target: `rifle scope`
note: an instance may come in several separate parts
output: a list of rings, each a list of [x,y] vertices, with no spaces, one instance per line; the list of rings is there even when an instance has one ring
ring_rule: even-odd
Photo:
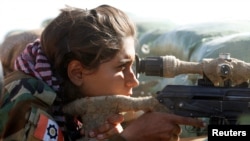
[[[201,64],[197,62],[190,62],[182,61],[178,59],[174,56],[170,55],[154,57],[139,58],[138,54],[137,56],[136,54],[136,75],[137,77],[139,73],[145,73],[145,75],[150,76],[170,77],[174,77],[180,74],[192,73],[195,74],[202,74],[202,64]]]
[[[139,58],[138,54],[137,56],[136,54],[136,75],[137,77],[139,73],[145,73],[145,75],[152,76],[163,76],[163,59],[160,55],[160,57],[153,57]]]

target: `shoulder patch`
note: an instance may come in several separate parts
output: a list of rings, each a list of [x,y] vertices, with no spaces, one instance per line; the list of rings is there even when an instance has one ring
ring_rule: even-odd
[[[62,132],[59,127],[57,123],[54,121],[50,119],[45,115],[40,113],[39,118],[36,129],[35,128],[34,135],[35,137],[41,140],[52,141],[64,141],[64,138]]]

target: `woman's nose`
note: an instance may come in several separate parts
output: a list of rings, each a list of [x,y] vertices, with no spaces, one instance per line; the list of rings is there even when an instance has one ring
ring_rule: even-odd
[[[131,69],[128,76],[127,75],[127,79],[126,82],[127,80],[126,85],[129,87],[137,87],[139,84],[139,82],[134,73],[132,69]]]

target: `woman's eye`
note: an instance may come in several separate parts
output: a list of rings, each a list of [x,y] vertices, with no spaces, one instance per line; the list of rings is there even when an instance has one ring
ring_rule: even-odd
[[[126,69],[126,64],[123,64],[118,67],[121,71],[122,70]]]

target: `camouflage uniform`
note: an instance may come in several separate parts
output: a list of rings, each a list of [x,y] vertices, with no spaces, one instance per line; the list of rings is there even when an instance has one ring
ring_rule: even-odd
[[[19,72],[13,72],[13,74],[9,77],[5,79],[5,85],[3,93],[1,100],[0,119],[0,130],[1,140],[34,140],[32,141],[49,139],[58,140],[63,140],[63,136],[61,130],[57,124],[50,115],[49,106],[51,106],[54,101],[56,97],[56,93],[46,84],[42,81],[23,74]]]
[[[11,74],[4,80],[5,84],[3,93],[1,97],[0,118],[0,140],[7,140],[30,141],[34,141],[49,140],[53,141],[74,140],[68,133],[74,133],[71,131],[63,132],[60,130],[66,128],[58,125],[58,124],[52,116],[51,108],[56,99],[56,94],[52,88],[42,81],[32,77],[28,75],[23,74],[22,72],[16,71]],[[125,141],[125,139],[118,134],[116,134],[110,138],[109,141]]]

